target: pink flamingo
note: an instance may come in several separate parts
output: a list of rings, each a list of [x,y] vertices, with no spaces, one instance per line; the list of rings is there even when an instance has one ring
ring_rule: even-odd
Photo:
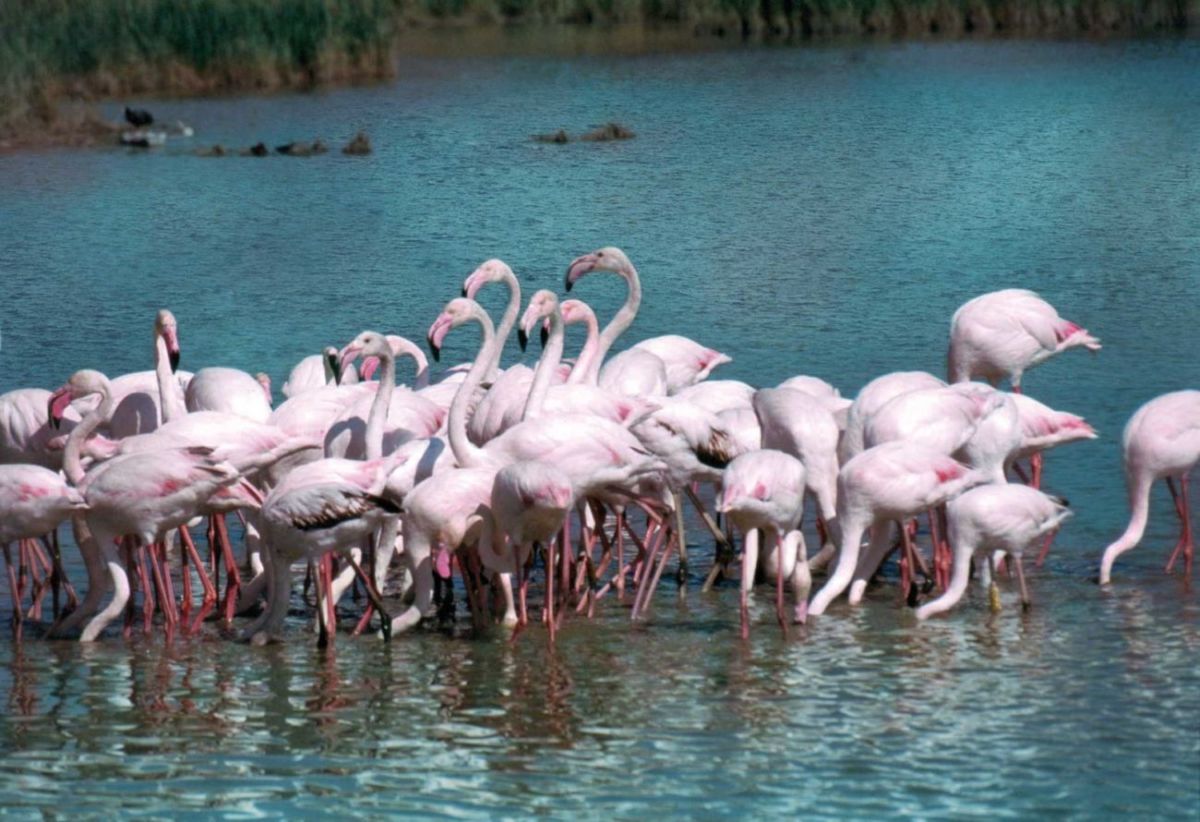
[[[607,387],[627,393],[638,390],[643,393],[633,395],[647,396],[647,390],[666,392],[703,380],[717,365],[731,361],[728,357],[676,334],[643,341],[634,347],[641,353],[627,355],[625,361],[613,364]],[[634,322],[641,300],[641,285],[638,273],[624,252],[614,247],[605,247],[575,259],[568,268],[565,279],[565,289],[569,292],[579,279],[593,271],[606,271],[622,277],[627,283],[627,298],[622,307],[599,335],[597,348],[585,381],[603,385],[600,375],[601,365],[612,344]]]
[[[752,405],[752,399],[756,390],[753,386],[739,380],[708,380],[683,387],[672,393],[675,398],[692,403],[716,414],[726,410],[739,408],[750,409]]]
[[[372,396],[369,388],[357,395],[330,427],[325,438],[326,456],[375,459],[393,451],[405,441],[433,435],[442,424],[444,413],[438,406],[409,389],[397,389],[395,382],[395,357],[390,341],[376,332],[363,332],[341,352],[343,364],[348,364],[360,356],[376,357],[383,364],[383,372]],[[371,453],[370,445],[377,438],[381,453]]]
[[[797,375],[786,380],[777,386],[779,388],[799,390],[821,401],[834,416],[841,430],[845,430],[848,414],[853,401],[842,397],[840,391],[830,383],[817,377],[805,375]]]
[[[356,384],[359,380],[357,369],[353,367],[343,370],[340,365],[338,348],[331,346],[326,346],[321,353],[307,356],[294,366],[282,389],[283,396],[290,398],[323,386]]]
[[[1109,585],[1112,567],[1117,557],[1135,547],[1144,535],[1148,519],[1150,490],[1155,480],[1165,477],[1182,525],[1181,534],[1166,566],[1168,574],[1181,552],[1184,556],[1186,576],[1191,574],[1194,546],[1188,499],[1188,475],[1200,459],[1200,390],[1183,390],[1160,395],[1141,406],[1130,419],[1123,433],[1123,459],[1131,516],[1125,532],[1105,549],[1100,568],[1099,583]],[[1180,491],[1176,491],[1174,479],[1179,479]]]
[[[530,385],[533,379],[533,370],[522,364],[517,364],[501,372],[499,367],[504,345],[516,322],[521,304],[521,291],[516,277],[510,266],[498,259],[489,259],[482,264],[464,280],[462,296],[472,300],[487,283],[500,282],[508,286],[509,298],[496,333],[499,343],[490,355],[485,381],[490,383],[488,390],[480,399],[468,422],[468,434],[476,445],[482,445],[520,420]]]
[[[995,385],[1002,379],[1010,379],[1014,393],[1021,393],[1021,380],[1025,371],[1070,348],[1085,347],[1092,351],[1101,350],[1100,341],[1078,325],[1062,318],[1052,306],[1032,291],[1020,289],[1006,289],[985,294],[968,301],[957,310],[952,318],[948,356],[949,381],[960,382],[980,377]]]
[[[1062,501],[1023,485],[989,484],[970,489],[948,502],[948,539],[954,551],[953,573],[949,585],[941,596],[916,610],[916,618],[923,620],[948,610],[958,603],[967,588],[971,557],[990,566],[995,552],[1004,552],[1013,558],[1024,607],[1028,608],[1030,603],[1022,565],[1023,555],[1058,529],[1071,514]],[[990,590],[993,603],[998,603],[998,591],[991,580]],[[994,575],[988,574],[987,578],[994,581]]]
[[[569,477],[553,465],[539,461],[522,461],[503,467],[495,475],[489,503],[491,518],[484,520],[479,546],[485,565],[500,567],[507,565],[508,570],[499,574],[505,602],[504,624],[509,625],[528,623],[523,573],[535,543],[545,544],[561,532],[574,500],[573,486]],[[511,580],[514,576],[520,590],[520,615],[515,606]],[[499,541],[500,550],[493,546]]]
[[[943,387],[947,384],[930,374],[918,371],[888,373],[876,378],[861,389],[847,412],[847,420],[839,448],[839,459],[843,465],[864,450],[864,428],[871,416],[895,397],[912,390]]]
[[[229,463],[211,460],[211,448],[171,448],[119,456],[84,472],[79,452],[83,442],[113,410],[113,402],[108,390],[108,380],[98,372],[86,370],[78,372],[51,397],[51,416],[56,416],[74,399],[99,394],[100,402],[70,434],[64,454],[64,471],[89,506],[85,516],[88,533],[80,547],[92,581],[81,606],[52,629],[55,634],[68,630],[96,611],[104,588],[96,583],[105,564],[115,590],[113,601],[85,626],[80,641],[92,641],[124,608],[130,592],[128,580],[117,553],[115,538],[130,536],[148,547],[195,516],[224,488],[236,497],[240,507],[257,507],[260,497],[245,484],[234,487],[241,477],[239,469]],[[156,581],[163,601],[170,601],[169,585],[156,574]],[[169,625],[173,620],[173,602],[166,610]]]
[[[785,388],[761,389],[753,396],[753,408],[762,427],[761,448],[780,450],[799,459],[805,468],[806,488],[815,501],[819,521],[823,522],[829,542],[813,560],[813,564],[822,567],[832,559],[837,539],[837,483],[839,467],[837,453],[840,432],[834,417],[824,402],[802,391]]]
[[[1016,406],[1021,426],[1021,445],[1013,456],[1014,468],[1018,459],[1030,459],[1033,474],[1026,479],[1035,488],[1040,488],[1042,476],[1042,452],[1063,444],[1085,439],[1096,439],[1097,433],[1082,417],[1066,412],[1057,411],[1026,395],[1014,393],[1010,395]]]
[[[272,412],[271,404],[264,394],[263,387],[253,376],[241,370],[223,367],[207,367],[200,370],[193,376],[187,387],[185,398],[188,411],[216,411],[241,416],[256,422],[267,422]]]
[[[837,512],[841,532],[840,551],[835,571],[810,603],[810,615],[822,615],[831,602],[853,581],[851,605],[859,601],[869,579],[891,546],[890,523],[903,521],[946,502],[963,491],[983,481],[984,477],[941,452],[918,443],[900,441],[887,443],[864,451],[842,467],[839,477]],[[871,531],[869,547],[860,560],[860,540],[869,527]],[[907,563],[911,554],[906,529],[900,528],[906,544],[904,558]]]
[[[244,636],[257,644],[278,637],[287,613],[291,584],[291,566],[300,559],[321,560],[321,613],[318,622],[323,631],[333,629],[333,597],[327,592],[332,584],[327,559],[330,553],[339,552],[360,544],[400,513],[404,496],[388,485],[391,471],[407,458],[403,453],[363,461],[329,457],[298,467],[285,476],[263,501],[262,518],[268,551],[267,575],[268,603],[260,618],[245,630]],[[392,624],[384,612],[385,635]]]
[[[21,633],[23,592],[28,579],[25,569],[27,562],[33,563],[32,550],[27,543],[45,534],[53,532],[63,520],[86,509],[87,505],[82,496],[66,482],[60,473],[35,465],[0,465],[0,544],[4,549],[12,600],[14,629],[19,639]],[[13,541],[20,541],[21,569],[19,575],[13,567],[10,548]],[[40,593],[35,578],[34,609],[38,608]],[[46,568],[52,576],[57,569]]]
[[[793,620],[799,624],[805,621],[811,579],[804,540],[800,528],[806,484],[804,465],[793,456],[770,448],[743,453],[728,464],[724,472],[718,510],[726,514],[730,520],[744,535],[740,604],[742,637],[747,639],[749,632],[748,598],[754,583],[758,552],[758,529],[764,530],[774,542],[777,557],[767,570],[773,570],[777,585],[776,598],[777,617],[786,634],[787,619],[784,608],[784,579],[790,580],[795,601]]]
[[[567,379],[567,384],[581,384],[586,382],[599,352],[599,329],[595,312],[584,302],[577,299],[569,299],[561,302],[560,308],[563,325],[583,324],[585,328],[585,341]]]
[[[102,429],[102,433],[115,439],[151,432],[163,422],[181,417],[187,413],[184,398],[185,389],[193,375],[178,370],[181,354],[176,320],[172,312],[163,308],[157,312],[154,327],[154,370],[117,376],[109,382],[114,405],[113,413]],[[92,398],[79,404],[78,411],[84,414],[96,401]]]

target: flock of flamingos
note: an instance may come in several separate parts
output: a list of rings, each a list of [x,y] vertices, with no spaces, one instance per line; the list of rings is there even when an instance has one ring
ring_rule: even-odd
[[[854,605],[889,553],[899,551],[900,592],[922,620],[956,605],[974,571],[1000,607],[994,575],[1000,562],[1011,562],[1023,605],[1029,605],[1022,558],[1044,552],[1069,513],[1064,501],[1039,491],[1043,450],[1097,435],[1081,417],[1047,407],[1020,392],[1024,371],[1069,348],[1100,349],[1099,341],[1029,290],[999,290],[964,303],[951,320],[948,383],[924,371],[887,373],[866,385],[852,402],[819,378],[798,375],[771,389],[707,377],[729,357],[680,335],[649,338],[609,358],[610,348],[635,319],[642,296],[639,275],[623,251],[609,246],[574,260],[566,271],[566,290],[594,271],[616,274],[628,283],[626,302],[602,331],[587,304],[538,290],[522,314],[518,281],[506,263],[490,259],[473,272],[428,330],[434,360],[446,336],[461,325],[478,324],[482,341],[474,361],[434,376],[419,345],[371,331],[298,363],[283,390],[288,399],[273,410],[269,380],[225,367],[182,373],[176,318],[164,309],[154,321],[154,370],[115,377],[82,369],[58,390],[20,389],[0,396],[0,518],[16,635],[53,595],[51,635],[94,640],[119,616],[130,631],[138,599],[145,630],[196,631],[205,619],[258,614],[241,636],[259,642],[280,636],[295,595],[294,565],[307,559],[303,601],[315,580],[316,623],[324,641],[337,628],[336,604],[351,586],[367,595],[355,631],[366,630],[377,613],[385,637],[413,627],[437,605],[452,612],[456,569],[475,624],[528,625],[531,580],[539,578],[540,616],[552,640],[568,611],[591,614],[606,595],[627,602],[635,619],[645,614],[673,553],[682,585],[688,564],[683,509],[688,498],[719,545],[706,586],[730,570],[740,532],[741,631],[749,632],[749,597],[758,574],[774,584],[775,612],[782,629],[822,613],[845,591]],[[1136,545],[1146,529],[1151,485],[1165,478],[1183,528],[1167,569],[1182,555],[1190,575],[1194,541],[1187,499],[1188,474],[1200,458],[1200,390],[1180,390],[1155,398],[1133,413],[1122,440],[1131,514],[1127,530],[1103,552],[1099,582],[1107,585],[1115,558]],[[68,519],[82,555],[88,586],[81,600],[65,577],[56,530]],[[500,368],[501,350],[514,326],[523,347],[536,332],[544,345],[537,366]],[[489,283],[505,283],[511,295],[498,329],[473,296]],[[587,340],[572,365],[563,360],[565,324],[584,323]],[[810,557],[800,522],[809,496],[814,502],[819,549]],[[225,523],[231,513],[243,521],[247,562],[237,558]],[[396,386],[397,359],[416,361],[412,387]],[[201,557],[191,533],[207,519],[209,557]],[[920,516],[928,516],[929,553],[914,545]],[[715,512],[709,512],[696,491],[704,483],[716,486]],[[811,600],[812,573],[827,566],[829,575]]]

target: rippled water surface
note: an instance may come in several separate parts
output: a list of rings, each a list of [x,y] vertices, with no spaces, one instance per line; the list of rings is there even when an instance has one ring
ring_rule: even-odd
[[[322,138],[339,143],[365,127],[377,147],[370,158],[197,158],[178,145],[149,155],[109,150],[0,156],[0,271],[4,280],[0,388],[59,385],[79,366],[120,373],[149,367],[152,310],[167,305],[179,316],[185,367],[222,363],[283,378],[297,358],[371,327],[418,337],[477,262],[494,255],[511,262],[527,288],[556,287],[571,256],[610,242],[623,246],[642,271],[647,299],[630,337],[685,332],[734,356],[720,374],[766,386],[798,372],[823,376],[850,394],[875,374],[902,368],[942,372],[949,315],[965,299],[994,287],[1031,286],[1105,341],[1099,356],[1073,352],[1029,374],[1026,389],[1049,404],[1086,415],[1103,437],[1049,455],[1047,480],[1076,510],[1045,567],[1030,579],[1036,607],[1022,615],[1008,586],[998,615],[977,592],[950,617],[918,626],[888,578],[859,610],[840,605],[783,641],[761,595],[751,640],[738,641],[735,588],[702,594],[694,577],[683,600],[665,583],[646,625],[630,626],[626,608],[607,600],[594,621],[569,620],[552,652],[540,627],[517,639],[428,628],[388,644],[341,635],[333,651],[317,651],[296,616],[288,645],[251,649],[209,630],[194,640],[122,639],[115,630],[92,648],[37,638],[0,643],[0,807],[16,811],[296,813],[693,815],[1000,816],[1119,815],[1196,818],[1200,808],[1200,604],[1194,590],[1160,570],[1176,531],[1165,491],[1157,490],[1147,542],[1120,562],[1110,592],[1092,584],[1100,550],[1124,525],[1119,430],[1138,404],[1163,391],[1200,385],[1200,42],[907,44],[613,56],[593,42],[583,57],[479,53],[403,60],[398,83],[310,95],[147,102],[156,113],[196,124],[195,145]],[[534,132],[583,128],[617,119],[639,133],[630,143],[545,145],[528,140]],[[576,290],[606,317],[624,295],[616,278],[590,277]],[[710,546],[693,523],[694,576],[705,572]],[[474,334],[450,335],[448,360],[470,357]]]

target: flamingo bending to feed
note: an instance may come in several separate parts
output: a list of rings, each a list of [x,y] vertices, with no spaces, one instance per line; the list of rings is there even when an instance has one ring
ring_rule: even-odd
[[[845,428],[839,446],[839,459],[842,466],[865,449],[864,430],[869,419],[881,408],[899,395],[914,390],[945,387],[946,383],[925,371],[890,372],[874,379],[860,390],[848,410]]]
[[[1071,514],[1063,501],[1023,485],[1005,484],[987,484],[967,490],[947,504],[948,538],[954,552],[953,572],[949,585],[941,596],[917,609],[916,618],[923,620],[948,610],[960,601],[968,584],[970,561],[973,556],[982,563],[992,563],[995,552],[1005,552],[1013,558],[1024,607],[1028,608],[1030,602],[1022,565],[1023,554],[1042,542],[1050,534],[1056,531]],[[993,602],[999,598],[991,581]]]
[[[1169,573],[1181,552],[1184,557],[1186,575],[1191,576],[1194,548],[1193,533],[1188,500],[1189,474],[1200,460],[1200,390],[1183,390],[1160,395],[1141,406],[1130,419],[1123,433],[1123,459],[1131,516],[1125,532],[1104,550],[1098,582],[1102,585],[1110,583],[1111,569],[1117,557],[1135,547],[1144,535],[1148,519],[1150,491],[1155,479],[1166,478],[1183,529],[1165,568]],[[1181,487],[1177,493],[1174,482],[1177,478]]]
[[[1094,352],[1101,349],[1100,341],[1078,325],[1059,316],[1055,308],[1032,291],[1020,289],[1006,289],[981,295],[962,305],[952,317],[948,355],[948,380],[959,383],[979,376],[996,386],[1002,379],[1009,379],[1014,393],[1020,393],[1023,373],[1064,350],[1084,346]]]
[[[562,471],[548,463],[537,461],[523,461],[510,464],[496,472],[490,498],[491,520],[485,520],[479,543],[481,554],[488,553],[486,564],[500,565],[506,562],[511,570],[500,575],[505,602],[504,624],[528,623],[523,572],[535,543],[547,543],[561,532],[574,500],[574,493],[570,478]],[[520,614],[515,607],[512,586],[512,577],[517,579],[520,592]],[[502,556],[495,546],[498,541],[507,551],[507,556]]]
[[[1086,439],[1094,439],[1099,435],[1083,418],[1073,414],[1054,410],[1025,394],[1010,394],[1016,406],[1020,422],[1022,436],[1021,445],[1013,456],[1014,468],[1017,460],[1029,458],[1033,473],[1026,479],[1032,487],[1039,488],[1042,480],[1042,452],[1070,442]]]
[[[168,448],[114,457],[84,473],[80,453],[83,442],[113,410],[107,379],[97,371],[83,370],[72,376],[69,382],[52,395],[50,410],[53,418],[74,399],[99,394],[100,402],[71,433],[64,454],[64,471],[89,506],[84,517],[89,534],[80,548],[88,567],[90,586],[80,607],[51,630],[58,632],[68,630],[96,611],[103,592],[101,563],[106,566],[115,591],[113,601],[85,626],[80,641],[92,641],[121,612],[129,598],[129,582],[113,541],[119,537],[132,537],[148,547],[198,514],[222,490],[241,507],[256,507],[261,499],[255,490],[241,481],[241,471],[230,463],[211,459],[212,448]],[[166,580],[157,580],[162,597],[170,597]],[[168,622],[172,622],[173,602],[166,610]]]
[[[832,559],[837,541],[837,483],[839,468],[837,450],[840,432],[834,416],[823,401],[805,392],[787,388],[761,389],[753,396],[753,408],[762,428],[761,448],[778,450],[798,458],[804,466],[806,487],[815,500],[819,521],[823,521],[829,541],[813,559],[813,566],[822,567]]]
[[[864,451],[841,468],[838,487],[838,521],[841,529],[840,552],[835,570],[808,607],[811,615],[822,615],[829,605],[853,581],[850,600],[853,605],[860,600],[867,583],[890,547],[891,522],[903,521],[946,502],[963,491],[986,480],[982,475],[939,451],[918,443],[900,441],[883,444]],[[869,527],[872,531],[868,551],[860,558],[860,540]],[[910,550],[906,529],[901,528],[907,561]]]
[[[847,424],[848,413],[853,401],[842,397],[840,391],[831,384],[821,378],[805,375],[797,375],[786,380],[779,384],[777,388],[798,390],[808,394],[821,401],[834,416],[840,430],[844,430]]]
[[[807,598],[811,584],[805,542],[800,528],[806,484],[804,465],[795,457],[777,450],[763,449],[740,455],[731,462],[724,471],[718,507],[744,535],[740,604],[742,637],[747,639],[749,632],[748,598],[754,583],[758,552],[758,529],[763,529],[774,542],[776,559],[767,569],[773,570],[777,585],[776,596],[777,617],[786,634],[787,619],[784,608],[784,579],[790,580],[795,601],[793,619],[799,624],[806,620]]]
[[[0,465],[0,544],[3,548],[7,567],[13,608],[14,630],[19,639],[21,633],[23,592],[28,578],[25,569],[31,553],[25,542],[55,531],[63,520],[86,509],[87,504],[77,490],[69,485],[60,473],[35,465]],[[13,568],[10,547],[13,541],[20,541],[20,574]],[[41,598],[36,586],[33,595],[35,607]],[[48,569],[54,580],[59,568]]]

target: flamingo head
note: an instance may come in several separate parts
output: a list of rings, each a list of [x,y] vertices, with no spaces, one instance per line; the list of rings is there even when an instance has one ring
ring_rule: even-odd
[[[624,275],[631,275],[634,270],[632,264],[626,254],[618,248],[609,246],[581,256],[575,259],[568,268],[564,283],[565,290],[569,292],[577,281],[584,276],[594,271],[608,271]]]
[[[339,353],[340,367],[339,373],[344,370],[360,356],[379,358],[389,358],[393,357],[390,345],[384,335],[371,331],[363,331]]]
[[[427,342],[434,360],[439,362],[442,343],[450,330],[473,320],[479,320],[486,315],[478,304],[470,298],[456,298],[448,303],[431,326],[427,335]]]
[[[51,394],[47,407],[49,421],[54,428],[58,428],[67,407],[75,400],[94,394],[109,395],[108,379],[100,372],[89,369],[85,369],[77,372],[62,386]]]
[[[175,317],[171,311],[166,309],[160,309],[156,315],[155,330],[156,337],[161,337],[166,345],[168,358],[172,373],[177,371],[181,357],[181,353],[178,339],[177,322]]]
[[[515,278],[512,268],[498,258],[493,258],[484,262],[473,271],[464,282],[462,290],[462,297],[473,299],[481,288],[488,283],[501,281],[510,277]]]
[[[575,323],[585,322],[589,316],[594,317],[594,313],[590,307],[583,301],[576,299],[569,299],[561,302],[560,307],[563,323],[567,325]]]
[[[518,339],[522,352],[526,349],[529,336],[533,329],[539,322],[548,320],[558,309],[558,300],[553,291],[543,289],[536,292],[531,298],[528,306],[521,319],[518,329]],[[543,331],[542,344],[545,344],[547,331],[543,322]]]

